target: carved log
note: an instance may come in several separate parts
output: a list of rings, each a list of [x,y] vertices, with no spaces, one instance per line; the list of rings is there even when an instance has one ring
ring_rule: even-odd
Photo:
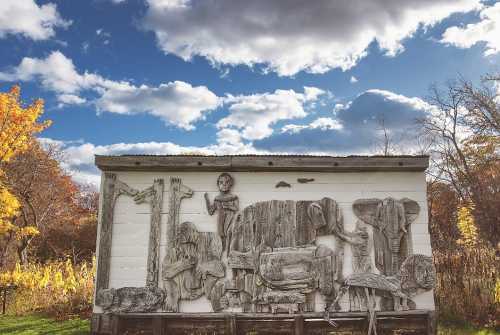
[[[154,185],[139,193],[134,197],[134,201],[138,204],[143,203],[149,203],[151,208],[149,243],[148,253],[146,286],[151,287],[158,287],[160,263],[159,256],[160,258],[160,233],[161,217],[163,198],[164,184],[163,179],[155,179],[153,184]]]
[[[103,289],[98,292],[99,299],[104,312],[121,313],[152,312],[160,308],[164,299],[164,291],[156,287],[125,287],[117,289]]]
[[[109,282],[110,259],[112,235],[112,227],[114,214],[115,188],[116,174],[110,173],[104,173],[104,183],[101,195],[103,199],[102,206],[102,214],[100,226],[98,267],[96,277],[96,292],[98,292],[102,289],[108,288]],[[100,299],[96,297],[96,301],[98,304]]]
[[[230,268],[237,269],[243,269],[254,270],[255,268],[255,260],[254,253],[250,251],[246,252],[232,251],[229,256],[227,261]]]
[[[104,183],[101,196],[102,196],[102,213],[100,227],[98,257],[98,267],[96,277],[96,285],[95,292],[97,293],[102,289],[108,288],[109,282],[110,261],[111,253],[112,231],[115,204],[118,197],[123,194],[127,194],[131,196],[137,195],[138,191],[131,188],[124,183],[118,180],[116,174],[106,172],[104,175]],[[96,304],[100,304],[99,295],[96,295]]]

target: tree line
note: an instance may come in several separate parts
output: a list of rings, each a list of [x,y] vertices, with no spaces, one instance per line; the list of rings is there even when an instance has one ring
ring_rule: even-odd
[[[500,75],[486,75],[478,85],[462,78],[431,88],[427,101],[432,108],[426,117],[415,122],[421,131],[418,140],[420,147],[416,152],[430,155],[431,164],[428,173],[428,191],[429,223],[434,262],[438,273],[435,297],[438,310],[444,317],[470,321],[483,326],[499,326],[500,306],[500,102]],[[65,154],[56,146],[43,146],[35,137],[51,123],[40,121],[43,111],[43,102],[39,99],[26,106],[20,101],[20,88],[16,86],[7,92],[0,93],[0,270],[6,271],[13,268],[16,263],[26,266],[33,263],[40,264],[56,260],[63,260],[78,264],[89,261],[93,255],[96,237],[98,193],[90,187],[76,184],[61,166]],[[393,140],[381,119],[382,151],[384,155],[397,154]]]
[[[42,131],[50,126],[50,121],[39,121],[43,113],[43,101],[39,99],[28,105],[23,104],[20,98],[20,87],[14,86],[10,91],[0,93],[0,269],[11,268],[17,262],[23,265],[33,262],[43,263],[48,261],[69,259],[75,263],[91,259],[95,247],[98,193],[89,186],[75,184],[68,172],[61,167],[61,163],[64,159],[64,154],[60,148],[54,145],[43,146],[36,137]]]

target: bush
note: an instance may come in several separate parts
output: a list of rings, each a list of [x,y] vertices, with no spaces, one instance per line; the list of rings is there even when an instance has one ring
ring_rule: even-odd
[[[83,263],[74,266],[70,261],[55,261],[44,264],[37,264],[33,263],[23,266],[17,264],[13,270],[0,273],[0,285],[16,285],[17,289],[9,297],[7,313],[13,315],[23,315],[34,312],[42,313],[59,319],[67,318],[73,315],[88,316],[92,309],[92,303],[95,267],[95,259],[90,263]]]
[[[499,327],[498,314],[500,310],[500,287],[498,260],[494,249],[485,245],[477,245],[472,248],[464,247],[460,249],[443,251],[435,250],[433,256],[437,274],[435,297],[441,320],[460,322],[468,321],[477,326],[490,327]]]

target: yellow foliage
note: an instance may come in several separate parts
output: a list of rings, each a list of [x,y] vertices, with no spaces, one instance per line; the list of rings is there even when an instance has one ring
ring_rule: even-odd
[[[458,228],[462,236],[462,238],[458,240],[458,243],[468,246],[472,246],[476,245],[478,236],[477,228],[475,224],[474,219],[472,212],[473,210],[473,205],[469,204],[463,206],[458,209],[457,218],[457,222]]]
[[[495,289],[495,302],[498,304],[500,304],[500,279],[498,279],[496,280]]]
[[[49,120],[41,123],[36,122],[43,112],[43,101],[39,98],[32,104],[23,108],[20,98],[20,90],[19,86],[14,86],[8,93],[0,93],[0,162],[6,162],[16,154],[25,150],[28,146],[32,135],[41,131],[51,124]]]
[[[8,92],[0,92],[0,164],[8,162],[13,156],[27,149],[30,144],[32,136],[50,125],[50,121],[40,122],[36,122],[43,112],[43,101],[39,99],[29,106],[24,107],[20,99],[20,88],[15,86]],[[13,194],[12,195],[1,180],[4,175],[2,170],[0,170],[0,236],[14,229],[14,225],[10,222],[11,218],[16,215],[19,208],[19,203]],[[28,231],[31,235],[34,231]]]
[[[84,263],[77,266],[73,265],[70,260],[64,261],[57,261],[42,265],[33,263],[23,266],[17,264],[13,270],[0,273],[0,285],[14,285],[18,287],[13,294],[13,300],[9,302],[9,314],[22,314],[30,312],[38,311],[60,315],[65,315],[87,311],[91,308],[93,292],[93,288],[95,268],[95,258],[91,264]]]
[[[22,227],[17,229],[16,232],[16,239],[20,240],[26,237],[35,236],[40,234],[39,230],[36,227],[32,226],[28,226],[26,227]]]

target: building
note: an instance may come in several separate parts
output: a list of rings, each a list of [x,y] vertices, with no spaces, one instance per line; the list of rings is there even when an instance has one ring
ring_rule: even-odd
[[[428,156],[357,156],[341,157],[319,156],[141,156],[96,156],[96,164],[102,172],[98,235],[96,291],[92,327],[93,334],[118,334],[140,330],[154,334],[234,334],[395,334],[430,334],[435,333],[433,290],[435,275],[432,263],[427,211],[425,171],[428,166]]]

